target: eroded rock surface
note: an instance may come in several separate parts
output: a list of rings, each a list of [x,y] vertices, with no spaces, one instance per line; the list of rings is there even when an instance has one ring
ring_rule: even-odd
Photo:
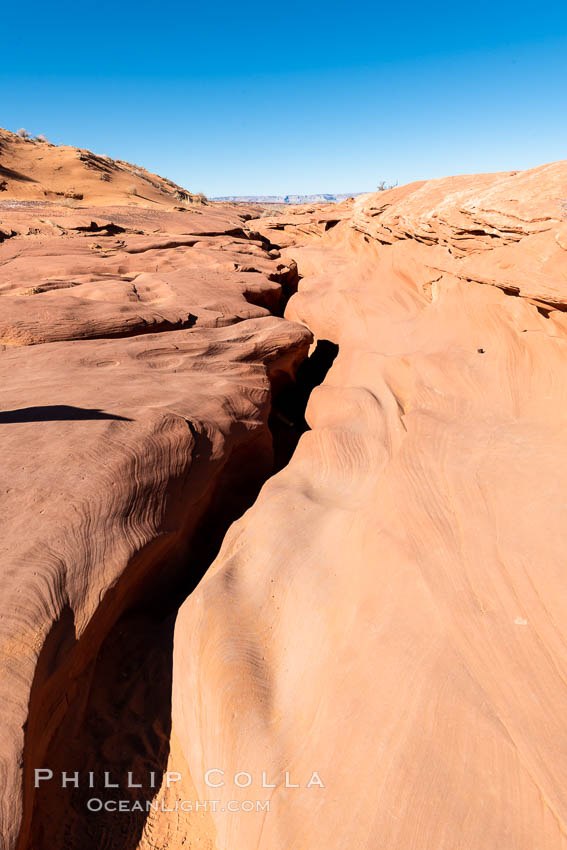
[[[296,283],[296,268],[277,261],[278,251],[270,250],[266,239],[259,234],[243,230],[243,216],[234,210],[193,213],[141,214],[133,210],[106,208],[91,211],[88,216],[56,215],[47,207],[35,207],[32,215],[0,207],[0,218],[21,234],[0,246],[0,293],[2,308],[0,316],[0,346],[19,346],[70,339],[109,338],[187,327],[220,327],[245,319],[278,314],[286,288]]]
[[[218,558],[182,608],[176,624],[173,682],[174,729],[200,796],[211,797],[203,777],[207,769],[222,768],[226,785],[213,789],[221,800],[270,800],[270,811],[214,814],[218,850],[315,850],[337,848],[516,850],[567,848],[567,603],[563,533],[567,518],[564,483],[567,476],[567,265],[565,209],[567,170],[565,162],[522,173],[450,178],[357,198],[351,213],[325,232],[317,219],[285,228],[291,245],[283,254],[297,261],[301,282],[285,313],[340,349],[323,384],[312,392],[306,413],[309,425],[288,466],[265,484],[255,505],[229,530]],[[232,779],[239,770],[251,774],[252,784],[242,789]],[[325,784],[307,786],[314,770]]]
[[[7,849],[234,850],[442,850],[567,850],[567,650],[563,531],[567,517],[563,482],[567,472],[567,162],[525,172],[459,177],[402,187],[333,205],[303,206],[275,216],[225,204],[174,210],[176,188],[149,175],[152,197],[124,207],[123,183],[133,167],[118,163],[109,180],[100,176],[98,159],[0,134],[0,154],[11,195],[0,196],[0,343],[2,487],[0,663],[3,722],[0,753],[2,847]],[[97,798],[163,803],[166,811],[89,814],[84,778],[92,769],[120,778],[120,790],[96,791]],[[69,176],[69,156],[79,176],[88,171],[81,209],[48,203],[47,176]],[[81,787],[63,789],[60,782],[33,787],[33,769],[81,772]],[[177,799],[221,801],[216,811],[168,811]],[[123,787],[128,770],[137,778],[157,777],[152,790]],[[262,809],[229,811],[229,802],[261,801]],[[61,172],[37,159],[39,155],[65,159]],[[182,774],[180,785],[166,787],[166,770]],[[9,181],[31,184],[19,194]]]
[[[55,145],[42,138],[26,138],[0,127],[0,201],[14,200],[27,202],[48,200],[74,207],[105,203],[157,208],[204,202],[203,197],[179,186],[169,179],[153,174],[142,167],[83,149],[67,145]]]
[[[295,275],[262,238],[244,227],[246,214],[232,210],[156,214],[124,208],[93,208],[79,218],[65,208],[1,207],[0,217],[15,234],[0,246],[0,339],[2,474],[0,493],[3,532],[0,540],[2,616],[0,626],[3,720],[0,767],[3,790],[0,829],[4,848],[136,846],[151,824],[144,818],[92,818],[81,791],[67,795],[60,786],[33,788],[36,767],[67,771],[114,770],[123,778],[126,770],[163,775],[169,751],[171,616],[200,577],[220,540],[214,538],[252,501],[273,465],[272,437],[268,425],[272,394],[292,380],[312,341],[309,330],[278,316]]]

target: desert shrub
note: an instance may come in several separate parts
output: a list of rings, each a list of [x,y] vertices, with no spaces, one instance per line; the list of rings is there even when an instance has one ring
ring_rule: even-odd
[[[197,202],[205,204],[209,201],[208,200],[205,194],[201,192],[194,194],[194,198]]]
[[[28,139],[30,138],[30,134],[28,132],[25,128],[20,128],[16,133],[20,138],[24,139]]]
[[[380,192],[395,188],[398,184],[397,180],[396,183],[388,184],[386,181],[382,180],[383,181],[380,181],[377,187],[377,191]]]
[[[135,196],[139,195],[138,194],[138,191],[136,185],[130,185],[127,190],[128,194]]]
[[[48,140],[44,134],[39,134],[35,136],[35,141],[39,142],[44,143],[48,142]]]

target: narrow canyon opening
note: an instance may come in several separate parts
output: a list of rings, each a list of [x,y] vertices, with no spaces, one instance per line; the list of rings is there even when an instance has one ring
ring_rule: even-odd
[[[0,427],[3,443],[0,633],[4,729],[1,749],[0,850],[296,850],[437,847],[565,849],[564,722],[567,711],[564,556],[567,433],[563,418],[567,326],[565,193],[567,162],[508,172],[440,178],[379,190],[337,203],[209,202],[156,175],[79,149],[22,138],[0,129],[0,159],[24,179],[20,187],[0,173],[0,351],[3,367]],[[164,788],[167,771],[178,772],[178,783]],[[51,772],[36,789],[35,770]]]
[[[309,429],[305,416],[308,400],[314,388],[322,383],[338,354],[339,348],[337,344],[325,339],[316,341],[314,351],[300,364],[296,377],[296,382],[285,387],[273,398],[269,424],[273,436],[274,454],[274,473],[278,472],[288,464],[302,434]]]
[[[273,464],[259,473],[254,461],[257,450],[253,440],[234,449],[215,484],[211,501],[198,528],[190,530],[190,542],[180,548],[177,556],[163,562],[156,576],[155,564],[136,585],[109,629],[102,617],[92,630],[104,636],[94,658],[74,680],[72,690],[62,695],[66,707],[41,763],[37,763],[37,742],[43,732],[41,718],[46,706],[39,681],[30,705],[29,728],[32,732],[26,736],[27,792],[26,813],[18,850],[52,846],[97,850],[104,848],[135,849],[141,841],[148,818],[146,810],[117,815],[113,812],[87,810],[87,801],[94,796],[103,800],[115,798],[116,788],[101,789],[98,776],[95,792],[84,779],[95,765],[104,765],[111,782],[120,781],[120,799],[131,802],[148,799],[147,778],[153,774],[157,792],[167,765],[170,747],[173,640],[177,611],[215,559],[230,526],[254,503],[265,481],[288,464],[302,434],[309,428],[304,415],[311,391],[323,381],[338,353],[338,345],[322,338],[313,344],[311,354],[298,366],[296,380],[274,389],[268,421],[273,450]],[[71,780],[62,795],[60,781],[46,782],[32,791],[30,771],[38,767],[50,768],[55,777],[79,771],[81,780],[77,789]],[[297,279],[283,281],[281,312],[297,287]],[[144,788],[125,788],[122,780],[131,771],[133,784],[143,778]]]

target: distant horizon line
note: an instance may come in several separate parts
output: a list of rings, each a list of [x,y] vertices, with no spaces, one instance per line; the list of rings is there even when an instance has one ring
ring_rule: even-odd
[[[260,198],[274,198],[324,196],[339,197],[352,197],[370,193],[375,190],[369,189],[355,192],[303,192],[269,193],[244,194],[240,195],[234,194],[230,194],[211,196],[211,200],[239,199]]]

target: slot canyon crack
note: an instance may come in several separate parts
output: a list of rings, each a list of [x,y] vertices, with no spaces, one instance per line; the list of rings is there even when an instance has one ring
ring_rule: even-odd
[[[258,305],[262,317],[249,319],[222,303],[222,327],[190,332],[164,326],[142,337],[118,330],[116,340],[74,340],[71,364],[68,345],[49,343],[52,370],[75,368],[77,375],[92,368],[115,375],[124,354],[130,361],[123,373],[129,381],[126,405],[123,396],[94,410],[78,405],[56,404],[8,409],[0,418],[7,425],[64,423],[67,451],[78,425],[122,423],[129,428],[103,429],[93,442],[91,431],[75,434],[89,449],[75,449],[85,473],[71,492],[80,525],[94,512],[100,518],[99,542],[84,538],[79,525],[65,530],[69,548],[49,553],[55,565],[58,596],[35,666],[25,727],[22,819],[17,848],[56,846],[83,848],[147,846],[152,823],[144,810],[121,818],[118,830],[113,813],[91,814],[86,806],[94,790],[70,782],[63,790],[54,783],[35,784],[36,770],[88,775],[94,764],[104,763],[107,775],[152,776],[158,791],[170,756],[173,629],[177,610],[216,556],[227,528],[252,504],[260,488],[305,428],[303,417],[308,382],[302,381],[296,402],[295,377],[308,357],[312,336],[306,328],[268,314],[269,306],[280,314],[297,285],[296,266],[279,264],[276,248],[263,241],[253,274],[225,273],[208,281],[209,287],[219,280],[235,302],[241,280],[247,304]],[[82,563],[83,569],[116,569],[86,624],[80,625],[71,571]],[[140,422],[136,382],[148,374],[157,378],[149,420]],[[274,425],[271,398],[283,399],[299,422],[286,424],[286,432]],[[204,272],[182,266],[176,280],[193,282]],[[147,797],[148,788],[124,790],[130,804]],[[42,364],[46,344],[38,342],[25,351]],[[249,253],[250,234],[242,233],[242,248]],[[150,387],[144,386],[142,404],[147,404]],[[46,557],[27,552],[26,560]],[[93,594],[92,584],[81,591]]]
[[[152,177],[145,191],[166,197],[162,206],[89,206],[84,212],[35,201],[0,207],[0,267],[3,473],[1,537],[3,612],[0,627],[5,714],[0,767],[4,788],[0,811],[2,850],[112,850],[310,850],[442,848],[566,850],[567,717],[564,551],[567,407],[565,162],[527,171],[449,178],[402,186],[335,204],[264,209],[219,203],[172,210],[174,190]],[[154,800],[156,808],[88,811],[90,797],[130,803]],[[121,779],[119,789],[84,784],[90,771]],[[214,809],[176,810],[178,800],[218,801]],[[61,771],[81,774],[80,786],[61,787]],[[54,779],[33,787],[36,768],[52,770]]]

